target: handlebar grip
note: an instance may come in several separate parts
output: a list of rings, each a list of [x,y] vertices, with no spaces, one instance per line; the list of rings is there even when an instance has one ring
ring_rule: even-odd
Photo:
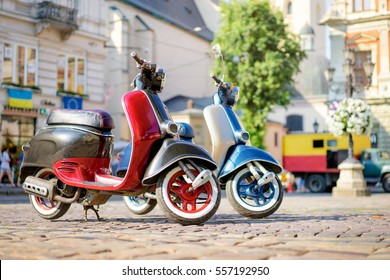
[[[213,78],[216,83],[226,89],[227,87],[225,83],[215,75],[212,73],[210,74],[211,78]]]
[[[217,76],[212,73],[210,74],[211,78],[213,78],[216,83],[221,84],[222,82]]]
[[[144,60],[138,57],[137,53],[133,51],[131,54],[131,55],[136,62],[140,65],[143,65],[144,64]]]

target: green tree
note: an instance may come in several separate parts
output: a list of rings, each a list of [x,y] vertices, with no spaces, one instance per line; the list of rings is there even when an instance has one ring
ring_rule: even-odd
[[[288,31],[282,13],[271,6],[268,0],[233,0],[221,3],[221,25],[215,36],[213,44],[217,43],[221,45],[224,58],[224,67],[225,81],[232,82],[240,87],[240,97],[238,106],[243,112],[242,120],[245,127],[251,135],[252,145],[263,148],[264,144],[265,127],[267,116],[275,105],[287,106],[290,101],[294,73],[299,72],[299,63],[305,58],[305,54],[301,49],[298,36]],[[215,72],[220,75],[222,71],[220,61],[216,67]]]

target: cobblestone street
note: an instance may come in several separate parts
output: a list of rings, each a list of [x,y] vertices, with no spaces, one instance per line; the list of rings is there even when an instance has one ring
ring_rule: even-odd
[[[181,226],[170,221],[159,211],[158,207],[146,216],[136,216],[127,209],[121,198],[114,198],[98,210],[104,221],[98,221],[92,211],[88,212],[89,221],[84,223],[82,207],[75,204],[60,220],[48,221],[39,217],[24,197],[24,202],[15,204],[11,202],[0,204],[0,256],[1,260],[46,259],[65,260],[72,259],[106,260],[111,259],[171,259],[201,259],[206,260],[239,259],[287,260],[292,259],[337,260],[341,259],[356,260],[364,259],[390,260],[390,193],[373,193],[370,197],[348,198],[335,198],[330,194],[318,194],[302,193],[286,194],[281,207],[275,214],[265,219],[254,220],[243,217],[233,211],[224,195],[218,213],[206,224],[199,226]],[[3,197],[12,200],[12,195]]]

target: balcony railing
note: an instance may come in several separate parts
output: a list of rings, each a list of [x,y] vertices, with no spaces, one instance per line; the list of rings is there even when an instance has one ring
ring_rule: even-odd
[[[78,29],[77,22],[77,9],[70,8],[56,4],[50,1],[44,1],[36,4],[36,19],[40,20],[43,22],[48,22],[53,25],[64,33],[70,33]]]

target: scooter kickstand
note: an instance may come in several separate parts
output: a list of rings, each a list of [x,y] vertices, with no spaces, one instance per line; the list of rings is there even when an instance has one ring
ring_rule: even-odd
[[[84,221],[87,222],[88,220],[87,216],[87,212],[90,208],[96,215],[99,222],[100,221],[102,220],[99,215],[98,212],[98,210],[94,208],[94,206],[93,205],[85,206],[86,205],[83,206],[84,210]]]

